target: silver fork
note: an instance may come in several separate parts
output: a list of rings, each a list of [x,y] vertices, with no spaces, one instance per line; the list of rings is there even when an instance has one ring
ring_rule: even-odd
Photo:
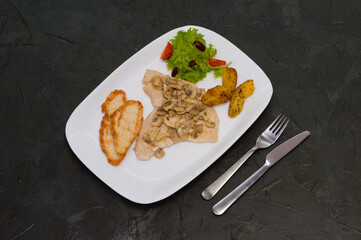
[[[277,140],[284,130],[289,122],[288,118],[281,113],[269,126],[258,138],[256,142],[256,145],[252,148],[223,174],[215,181],[205,189],[202,193],[202,197],[207,200],[210,200],[223,186],[233,175],[256,150],[266,148],[270,146]]]

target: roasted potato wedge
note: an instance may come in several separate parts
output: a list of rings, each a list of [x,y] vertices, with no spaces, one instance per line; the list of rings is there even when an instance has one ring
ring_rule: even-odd
[[[227,88],[228,87],[218,85],[210,89],[202,96],[202,100],[201,100],[203,104],[210,106],[218,105],[226,102],[231,99],[232,95],[232,91]]]
[[[240,85],[234,90],[230,103],[228,113],[229,117],[234,118],[238,116],[242,110],[244,103],[245,100],[245,96],[242,90],[242,85]]]
[[[246,81],[239,86],[241,88],[245,98],[249,97],[254,92],[255,88],[254,83],[253,85],[253,80],[248,80]]]
[[[223,70],[222,79],[222,85],[231,90],[232,91],[234,90],[237,85],[237,71],[233,68],[228,68],[228,67]]]

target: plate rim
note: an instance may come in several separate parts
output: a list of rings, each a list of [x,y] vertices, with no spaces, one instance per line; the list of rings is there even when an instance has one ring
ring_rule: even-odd
[[[258,66],[258,64],[234,44],[230,41],[221,35],[212,30],[201,26],[193,25],[185,25],[170,30],[164,33],[158,37],[151,41],[139,50],[117,67],[100,83],[82,100],[72,112],[69,117],[66,123],[65,128],[65,133],[67,141],[69,145],[73,152],[77,157],[93,174],[114,191],[123,197],[133,202],[140,204],[149,204],[161,201],[169,197],[181,189],[192,181],[196,178],[219,159],[222,155],[234,145],[243,135],[255,122],[262,114],[269,104],[273,95],[273,86],[271,81],[262,68]],[[264,99],[265,104],[261,107],[260,112],[256,117],[252,123],[246,128],[242,134],[235,136],[225,148],[225,151],[219,151],[217,155],[214,160],[202,165],[202,167],[197,168],[193,177],[185,177],[180,186],[164,194],[160,197],[151,198],[145,199],[137,199],[132,196],[122,193],[118,191],[110,184],[109,184],[100,176],[87,165],[86,161],[83,161],[77,149],[71,144],[70,137],[69,129],[73,119],[76,113],[85,103],[88,98],[90,98],[93,93],[105,83],[107,79],[111,77],[116,71],[128,62],[134,57],[142,52],[146,48],[153,43],[167,34],[175,30],[179,31],[180,30],[188,29],[191,28],[196,28],[204,35],[201,30],[205,30],[210,32],[221,37],[231,45],[236,48],[240,51],[254,64],[262,71],[269,83],[269,87],[267,92],[269,95],[267,99]]]

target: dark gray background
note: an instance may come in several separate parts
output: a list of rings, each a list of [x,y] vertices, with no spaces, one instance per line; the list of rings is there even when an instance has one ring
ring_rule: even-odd
[[[0,6],[0,239],[278,239],[361,239],[361,161],[360,157],[361,137],[360,121],[361,85],[361,1],[295,1],[287,0],[269,1],[265,0],[219,1],[153,1],[79,0],[75,1],[47,0],[2,0]],[[126,200],[104,184],[83,165],[72,152],[66,141],[64,131],[66,121],[77,105],[118,66],[151,41],[172,29],[189,24],[199,25],[215,31],[235,44],[259,65],[270,78],[274,88],[274,94],[268,107],[247,132],[215,163],[185,187],[165,200],[149,205],[139,205]],[[273,148],[257,152],[211,202],[201,199],[200,192],[252,146],[257,137],[279,112],[285,113],[292,120],[278,143],[304,130],[309,130],[312,134],[305,142],[276,165],[221,217],[213,216],[211,206],[263,164],[266,154]]]

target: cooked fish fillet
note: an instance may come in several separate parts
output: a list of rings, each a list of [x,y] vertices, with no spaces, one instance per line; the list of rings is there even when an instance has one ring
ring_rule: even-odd
[[[134,150],[136,154],[137,159],[140,160],[148,160],[153,157],[153,156],[158,148],[165,148],[170,146],[175,143],[172,139],[168,138],[163,139],[162,141],[158,142],[156,146],[151,145],[145,142],[143,138],[143,136],[152,125],[152,120],[157,110],[156,107],[148,116],[143,122],[142,125],[139,135],[136,141],[136,144]]]
[[[203,132],[199,134],[196,138],[190,137],[190,136],[185,139],[179,139],[164,138],[163,140],[150,144],[147,143],[143,138],[143,136],[152,126],[153,117],[155,116],[158,107],[162,105],[167,99],[163,96],[163,90],[155,88],[152,84],[152,77],[157,76],[164,77],[164,75],[159,72],[151,70],[147,70],[145,74],[142,82],[144,85],[143,89],[145,92],[151,99],[154,109],[143,122],[141,129],[134,148],[136,156],[139,160],[148,160],[153,157],[158,148],[165,148],[170,146],[180,141],[187,141],[200,143],[205,142],[216,142],[218,138],[219,119],[216,112],[213,107],[206,106],[205,109],[209,116],[209,121],[215,122],[215,126],[211,128],[204,126],[203,128]],[[184,82],[184,84],[190,84],[192,87],[197,88],[197,86],[187,81],[176,79],[179,81]],[[160,128],[162,132],[163,123]]]
[[[103,103],[101,107],[103,112],[109,116],[114,112],[121,106],[126,102],[127,98],[126,99],[126,94],[124,91],[120,90],[114,90],[114,91],[110,93],[106,99],[107,100]]]
[[[101,124],[101,127],[99,131],[99,136],[101,148],[106,155],[107,158],[109,163],[113,165],[118,165],[124,157],[125,156],[117,154],[115,148],[114,143],[113,136],[110,124],[110,116],[106,113],[103,117]]]
[[[141,125],[143,118],[143,108],[142,104],[138,101],[129,100],[123,104],[120,108],[113,113],[110,118],[111,120],[111,125],[114,142],[116,153],[124,157],[129,147],[138,134],[140,130]]]

